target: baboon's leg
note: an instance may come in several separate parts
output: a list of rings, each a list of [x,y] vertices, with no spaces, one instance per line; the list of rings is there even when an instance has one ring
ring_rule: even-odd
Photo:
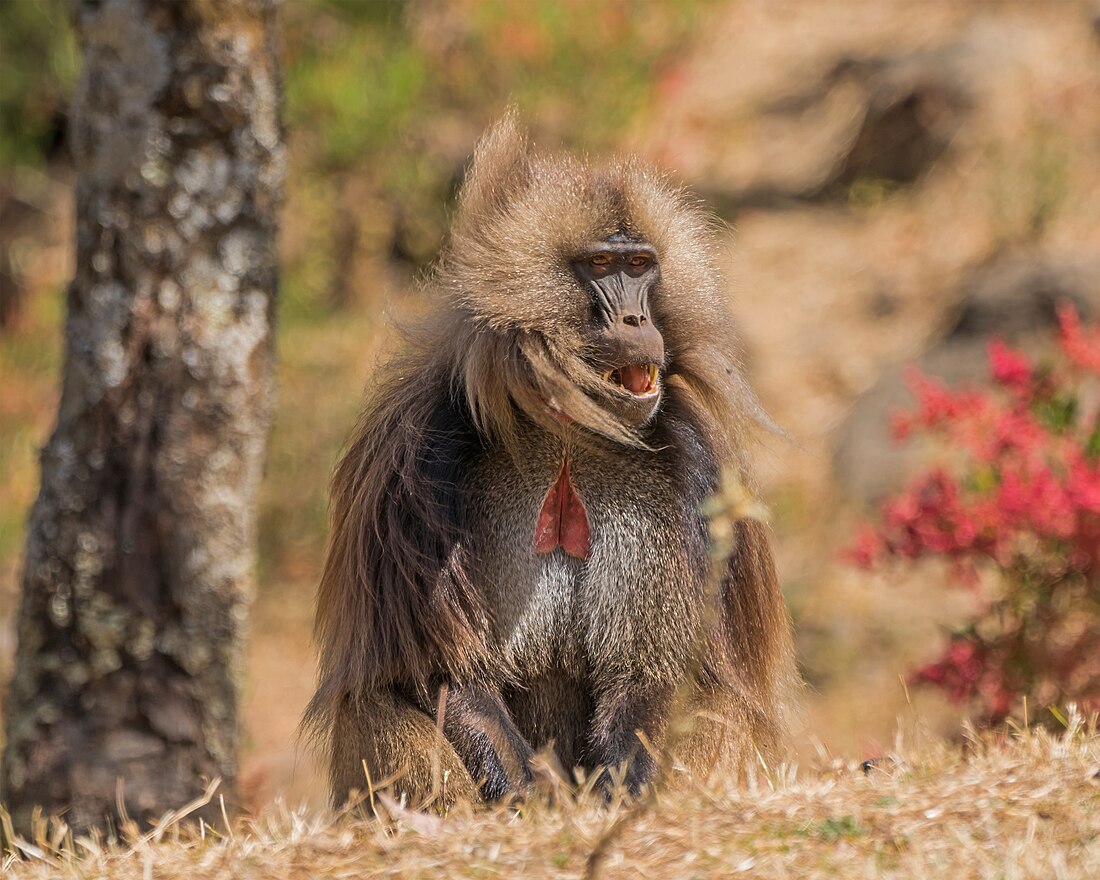
[[[631,794],[637,794],[641,786],[651,782],[657,769],[656,757],[643,746],[637,735],[640,730],[655,749],[666,745],[673,750],[673,767],[686,768],[693,777],[703,780],[715,772],[742,775],[750,763],[758,762],[757,752],[766,757],[771,751],[763,715],[758,706],[754,709],[744,695],[734,690],[700,686],[695,684],[685,700],[676,698],[674,689],[653,685],[607,693],[599,703],[592,728],[590,756],[592,765],[616,768],[626,762],[625,784]]]
[[[778,743],[782,735],[773,716],[779,712],[775,706],[764,704],[738,688],[719,688],[696,686],[687,707],[686,732],[679,737],[675,747],[676,763],[686,768],[696,779],[704,779],[716,772],[729,776],[741,777],[752,767],[759,769],[762,761],[769,763],[779,755]]]
[[[464,763],[472,779],[481,785],[481,794],[488,799],[499,799],[509,794],[525,792],[533,780],[529,763],[534,751],[517,729],[506,706],[498,693],[483,686],[469,685],[449,688],[446,700],[444,734]]]
[[[676,764],[687,769],[692,776],[703,780],[715,772],[737,772],[740,768],[736,766],[746,757],[750,748],[750,737],[745,728],[745,720],[742,712],[732,711],[737,701],[736,697],[728,692],[711,688],[695,687],[688,701],[680,704],[683,717],[673,719],[671,723],[678,729],[674,747]]]
[[[478,799],[478,790],[453,746],[438,734],[434,718],[422,711],[400,695],[387,691],[370,695],[357,707],[347,702],[340,707],[332,727],[330,778],[332,796],[335,807],[343,805],[352,790],[364,792],[389,782],[396,797],[405,796],[408,805],[415,808],[437,797],[447,805],[461,798]]]

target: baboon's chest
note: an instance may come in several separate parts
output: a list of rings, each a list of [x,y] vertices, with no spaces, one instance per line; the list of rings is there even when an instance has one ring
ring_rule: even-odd
[[[585,449],[564,450],[558,441],[534,439],[521,469],[499,455],[489,456],[471,472],[466,496],[471,528],[475,579],[494,612],[493,656],[506,674],[523,678],[556,668],[580,672],[612,643],[627,649],[654,606],[668,606],[677,590],[687,587],[684,542],[685,504],[671,478],[647,454],[626,452],[613,459]]]

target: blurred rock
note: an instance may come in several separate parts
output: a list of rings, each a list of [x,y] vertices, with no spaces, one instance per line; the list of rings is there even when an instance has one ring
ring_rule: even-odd
[[[1015,343],[1027,342],[1027,337],[1037,332],[1045,334],[1057,323],[1056,310],[1058,303],[1069,300],[1084,317],[1100,311],[1100,261],[1047,261],[1032,255],[1007,255],[976,269],[960,288],[960,309],[947,338],[964,341],[979,337],[983,342],[995,334]]]
[[[729,217],[746,208],[778,208],[804,202],[849,200],[852,186],[864,180],[887,186],[915,184],[942,157],[978,99],[973,63],[976,55],[985,53],[969,39],[937,50],[888,56],[840,57],[829,71],[809,87],[781,97],[765,109],[762,130],[787,132],[793,139],[807,138],[811,128],[832,127],[832,134],[825,137],[816,160],[817,170],[809,179],[757,180],[738,190],[701,189],[720,215]],[[808,140],[823,140],[820,131]]]
[[[862,70],[863,86],[867,96],[865,111],[857,134],[823,186],[821,194],[847,199],[849,186],[864,177],[899,184],[914,184],[944,153],[973,103],[963,65],[972,52],[970,45],[961,44],[940,51],[876,60],[868,65],[845,61],[839,66],[837,76],[856,75]]]
[[[1057,323],[1056,310],[1058,302],[1071,301],[1083,317],[1100,315],[1100,261],[1048,261],[1033,255],[1006,255],[976,269],[959,287],[957,311],[946,322],[947,330],[914,364],[925,374],[942,378],[949,386],[988,382],[987,344],[997,336],[1034,355],[1047,348]],[[890,415],[914,404],[903,377],[909,363],[898,363],[885,368],[873,388],[860,398],[835,434],[833,445],[834,476],[845,495],[871,505],[902,486],[927,460],[928,447],[918,439],[903,446],[895,445],[890,432]]]

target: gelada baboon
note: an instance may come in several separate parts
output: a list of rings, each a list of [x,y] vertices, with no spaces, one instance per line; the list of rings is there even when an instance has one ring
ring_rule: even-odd
[[[773,750],[780,731],[784,685],[791,679],[789,626],[764,528],[742,520],[714,614],[705,611],[709,535],[700,509],[724,466],[744,469],[745,429],[760,412],[741,375],[716,268],[710,220],[685,194],[632,160],[601,167],[532,151],[512,113],[485,134],[462,189],[451,238],[428,289],[435,308],[429,320],[410,331],[405,351],[374,375],[363,416],[333,477],[330,542],[318,596],[319,685],[303,723],[319,737],[329,758],[332,799],[341,804],[351,790],[390,783],[414,805],[426,802],[446,777],[446,797],[506,797],[530,785],[532,753],[551,745],[563,768],[625,768],[625,783],[633,792],[653,777],[675,695],[690,692],[691,733],[678,740],[678,765],[707,771]]]

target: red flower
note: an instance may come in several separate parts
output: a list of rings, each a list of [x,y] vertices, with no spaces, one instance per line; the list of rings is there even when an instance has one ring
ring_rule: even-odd
[[[1063,351],[1074,364],[1100,376],[1100,327],[1082,328],[1075,308],[1071,303],[1065,302],[1058,306],[1058,315],[1060,326],[1060,344]]]
[[[1023,353],[1010,349],[1001,339],[995,339],[988,345],[988,355],[993,378],[1000,385],[1016,390],[1026,390],[1030,384],[1032,376],[1031,364]]]
[[[1074,455],[1069,467],[1068,492],[1070,503],[1081,511],[1085,511],[1095,514],[1100,514],[1100,461],[1091,462],[1083,455],[1078,452]]]
[[[859,530],[851,548],[846,551],[844,556],[857,565],[864,568],[870,568],[883,549],[881,540],[873,530],[865,527]]]
[[[954,391],[912,369],[906,376],[917,406],[891,420],[900,440],[920,431],[938,436],[951,451],[956,468],[934,467],[883,505],[878,527],[861,529],[847,555],[858,564],[935,557],[944,560],[955,584],[970,588],[982,573],[999,575],[1000,590],[968,621],[966,634],[951,637],[940,658],[915,670],[910,680],[940,688],[957,701],[976,701],[986,721],[1001,721],[1026,693],[1042,701],[1073,700],[1086,707],[1100,709],[1100,656],[1095,647],[1100,635],[1100,614],[1095,603],[1082,602],[1082,590],[1095,597],[1100,578],[1100,461],[1095,444],[1100,410],[1084,372],[1100,375],[1100,327],[1083,327],[1071,306],[1059,307],[1061,360],[1037,370],[1024,355],[995,340],[988,348],[994,389]],[[1065,649],[1067,631],[1086,633],[1073,644],[1085,647]]]

